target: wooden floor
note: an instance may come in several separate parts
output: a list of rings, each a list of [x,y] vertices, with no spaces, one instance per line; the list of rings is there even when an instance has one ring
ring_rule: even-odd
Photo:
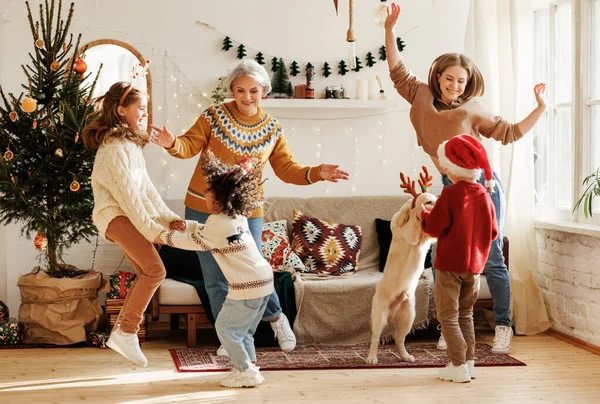
[[[150,362],[147,368],[137,368],[113,351],[90,348],[0,349],[0,403],[188,403],[410,403],[600,403],[600,357],[547,335],[514,338],[511,355],[527,363],[527,367],[511,367],[479,368],[478,378],[467,385],[438,381],[436,369],[407,369],[292,371],[263,372],[265,384],[251,389],[224,389],[218,384],[224,373],[177,373],[167,348],[185,346],[185,331],[151,331],[150,336],[155,338],[142,346]],[[198,337],[211,344],[216,342],[213,332],[205,329]],[[478,332],[478,341],[491,342],[491,331]],[[432,341],[436,336],[428,335],[425,340]]]

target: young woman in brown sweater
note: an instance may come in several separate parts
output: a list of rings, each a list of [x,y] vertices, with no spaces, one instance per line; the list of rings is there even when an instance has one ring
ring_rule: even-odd
[[[511,123],[485,109],[478,97],[484,95],[484,80],[477,66],[465,55],[454,53],[440,55],[431,65],[427,82],[419,80],[402,62],[396,44],[395,28],[401,12],[400,6],[393,2],[388,9],[388,15],[385,25],[386,54],[391,78],[398,93],[411,104],[410,118],[416,132],[418,143],[429,156],[442,175],[443,187],[451,186],[451,182],[438,162],[437,152],[438,146],[443,142],[459,134],[467,133],[480,140],[482,136],[499,141],[505,145],[519,139],[532,128],[542,115],[546,107],[543,95],[545,91],[545,83],[536,84],[533,91],[538,105],[528,116],[518,123]],[[496,324],[493,351],[499,353],[507,353],[510,349],[512,338],[512,322],[510,314],[510,281],[502,253],[503,241],[503,228],[506,205],[504,193],[496,174],[494,172],[495,186],[492,198],[496,211],[499,235],[492,243],[484,271],[493,301]],[[441,336],[437,349],[445,349],[445,342]],[[483,184],[486,178],[481,177],[479,182]]]

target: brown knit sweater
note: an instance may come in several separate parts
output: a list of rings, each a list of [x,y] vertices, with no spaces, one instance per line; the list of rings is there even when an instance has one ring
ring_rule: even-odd
[[[443,173],[437,158],[437,149],[442,142],[460,134],[468,133],[480,140],[482,136],[500,141],[505,145],[520,139],[523,135],[516,124],[510,123],[501,117],[493,114],[484,109],[480,99],[473,99],[466,101],[458,100],[449,105],[435,98],[427,83],[420,80],[400,61],[390,72],[391,78],[398,93],[412,105],[410,112],[410,118],[416,132],[418,143],[431,158],[439,171]]]
[[[197,121],[184,135],[177,137],[173,147],[166,150],[173,156],[179,158],[191,158],[205,150],[211,150],[218,158],[231,165],[245,157],[257,157],[260,163],[264,163],[268,160],[277,176],[284,182],[299,185],[309,185],[321,180],[319,174],[321,166],[303,166],[296,163],[279,122],[260,108],[254,116],[245,116],[238,109],[234,101],[212,106],[203,112]],[[200,159],[191,178],[184,204],[195,210],[208,213],[204,195],[206,187],[205,177],[201,168]],[[253,218],[265,216],[262,207],[249,216]]]

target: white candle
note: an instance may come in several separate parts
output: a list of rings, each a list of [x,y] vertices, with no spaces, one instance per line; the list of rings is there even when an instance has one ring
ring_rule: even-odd
[[[368,96],[369,100],[376,100],[378,99],[379,91],[379,87],[376,79],[374,78],[373,78],[369,80],[368,85]]]
[[[356,81],[356,97],[354,98],[361,100],[367,100],[368,98],[368,80],[365,80],[359,79],[357,80]]]

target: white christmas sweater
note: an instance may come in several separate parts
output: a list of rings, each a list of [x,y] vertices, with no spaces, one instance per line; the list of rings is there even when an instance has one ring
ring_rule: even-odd
[[[263,297],[272,294],[274,289],[273,280],[273,272],[270,265],[259,251],[249,229],[247,219],[242,216],[231,217],[222,213],[210,215],[205,224],[201,224],[195,221],[186,221],[186,232],[170,231],[163,232],[160,237],[164,243],[180,249],[210,251],[219,265],[229,283],[229,292],[226,298],[234,300],[245,300]]]
[[[129,141],[114,140],[101,144],[96,154],[91,178],[94,198],[93,220],[101,235],[106,238],[105,234],[110,222],[117,216],[126,216],[140,233],[148,240],[153,242],[160,233],[168,228],[170,223],[181,219],[178,215],[169,209],[162,199],[148,176],[141,147]]]

